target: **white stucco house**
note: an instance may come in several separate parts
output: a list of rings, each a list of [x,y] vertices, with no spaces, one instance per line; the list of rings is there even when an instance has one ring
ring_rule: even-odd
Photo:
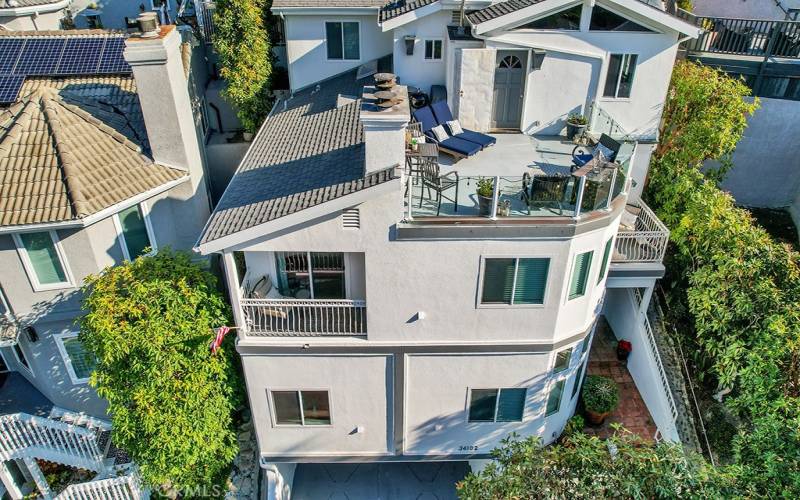
[[[636,357],[629,364],[663,438],[677,440],[671,398],[650,348],[644,315],[656,280],[662,276],[667,230],[639,199],[679,43],[700,29],[664,11],[661,3],[635,0],[549,0],[465,1],[463,17],[459,2],[444,0],[403,1],[384,5],[383,0],[274,0],[272,11],[284,20],[291,95],[275,104],[202,232],[195,251],[223,256],[262,467],[267,470],[269,498],[317,498],[358,482],[367,498],[379,495],[366,477],[389,477],[388,464],[407,463],[392,485],[409,492],[427,475],[459,479],[470,460],[476,468],[510,432],[553,442],[573,414],[597,318],[603,312],[616,332],[633,341]],[[589,136],[615,140],[614,163],[573,169],[573,144],[560,136],[571,112],[589,116]],[[434,119],[441,122],[448,107],[461,126],[485,141],[455,159],[443,154],[446,139],[429,134],[424,145],[409,142]],[[414,86],[439,100],[432,108],[413,109],[408,96]],[[532,203],[531,182],[556,197]],[[397,84],[385,95],[374,87],[392,76],[375,73],[394,73]],[[476,187],[488,184],[492,195],[481,210]],[[343,462],[351,464],[335,473],[329,466]]]

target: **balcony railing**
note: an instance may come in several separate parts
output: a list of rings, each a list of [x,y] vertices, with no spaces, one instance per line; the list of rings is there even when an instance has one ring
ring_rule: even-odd
[[[627,178],[621,165],[611,164],[595,168],[591,164],[569,175],[546,175],[542,174],[519,176],[452,176],[427,179],[424,174],[419,178],[407,177],[408,184],[406,204],[406,221],[438,219],[442,221],[453,220],[470,220],[477,223],[483,220],[522,222],[524,218],[541,217],[566,217],[576,219],[592,212],[609,210],[614,199],[626,190]],[[491,196],[478,195],[477,190],[479,183],[491,183]]]
[[[248,299],[241,300],[242,311],[247,328],[247,335],[252,336],[361,336],[366,335],[366,302],[362,300],[326,300],[278,299]]]
[[[786,21],[695,16],[684,11],[679,11],[680,16],[704,30],[697,39],[686,40],[685,49],[690,52],[702,52],[733,55],[745,55],[763,57],[777,57],[795,59],[800,59],[800,21]]]
[[[659,263],[663,261],[669,238],[669,230],[658,218],[652,210],[642,201],[638,201],[635,205],[629,205],[629,210],[625,211],[632,215],[636,211],[635,221],[629,222],[624,214],[618,233],[612,261],[618,263]]]

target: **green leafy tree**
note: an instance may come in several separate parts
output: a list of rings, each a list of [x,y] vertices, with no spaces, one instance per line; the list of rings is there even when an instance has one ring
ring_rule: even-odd
[[[255,132],[268,114],[272,101],[270,94],[270,78],[272,71],[270,42],[265,20],[270,18],[271,0],[217,0],[214,18],[215,28],[214,47],[219,57],[221,77],[226,80],[227,86],[223,96],[237,109],[237,115],[246,131]]]
[[[758,107],[758,101],[747,99],[750,90],[741,82],[713,69],[685,61],[676,65],[665,109],[660,144],[652,158],[647,196],[660,216],[670,226],[672,246],[667,267],[672,286],[669,300],[685,313],[675,320],[688,320],[689,328],[683,334],[707,383],[731,389],[726,405],[737,413],[743,425],[732,441],[733,457],[739,474],[760,496],[800,498],[800,266],[800,256],[789,247],[776,242],[754,222],[748,211],[736,207],[734,199],[716,186],[730,164],[731,155],[747,125],[747,119]],[[711,172],[700,169],[708,159],[720,161],[723,167]]]
[[[605,441],[579,432],[566,436],[561,443],[543,447],[536,436],[520,441],[513,436],[504,440],[501,447],[493,451],[493,461],[482,472],[469,474],[457,487],[459,497],[466,500],[493,500],[547,498],[593,499],[614,498],[728,498],[741,495],[736,475],[713,468],[698,455],[684,453],[678,445],[666,443],[651,444],[623,429]]]
[[[209,346],[213,336],[212,328],[228,323],[229,312],[212,275],[191,262],[188,255],[163,249],[157,255],[142,257],[86,278],[84,307],[86,314],[81,321],[80,339],[97,358],[97,366],[89,381],[108,402],[113,425],[113,439],[116,445],[127,451],[140,468],[141,475],[149,485],[180,489],[211,485],[223,478],[238,450],[231,416],[240,396],[237,373],[232,362],[232,338],[215,356],[210,354]]]

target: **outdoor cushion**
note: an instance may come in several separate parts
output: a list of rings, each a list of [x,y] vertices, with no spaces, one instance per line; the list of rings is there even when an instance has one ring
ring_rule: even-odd
[[[578,154],[580,155],[575,155],[573,158],[573,163],[579,167],[581,167],[585,165],[594,158],[594,154]]]
[[[438,124],[431,110],[428,106],[414,110],[413,115],[414,119],[421,124],[422,131],[427,132],[434,128]]]
[[[452,151],[467,156],[471,156],[477,153],[481,150],[481,146],[479,144],[456,137],[450,137],[444,141],[440,141],[439,144],[440,148]]]
[[[439,142],[446,140],[448,138],[448,134],[447,133],[442,125],[437,125],[437,126],[431,129],[431,131]]]
[[[451,130],[453,133],[453,137],[465,140],[478,144],[483,148],[496,144],[496,139],[488,135],[469,130],[463,129],[462,133],[458,134]],[[430,106],[437,122],[441,124],[444,124],[450,121],[454,121],[454,118],[446,102],[447,101],[439,101],[434,103]]]
[[[464,132],[458,120],[451,120],[446,122],[446,126],[449,128],[453,135],[456,135],[461,134]]]

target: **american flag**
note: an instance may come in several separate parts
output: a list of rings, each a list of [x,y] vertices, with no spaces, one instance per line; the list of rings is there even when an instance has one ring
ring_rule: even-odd
[[[216,334],[215,338],[210,345],[211,353],[215,355],[221,346],[226,334],[230,331],[230,328],[226,326],[222,326],[215,330]]]

